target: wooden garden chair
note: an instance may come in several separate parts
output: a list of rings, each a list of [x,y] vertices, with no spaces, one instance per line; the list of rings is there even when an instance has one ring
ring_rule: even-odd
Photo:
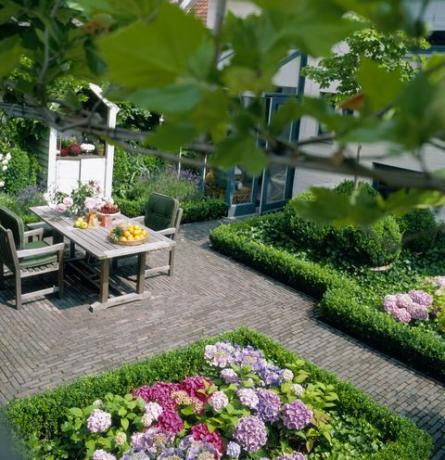
[[[174,198],[158,193],[152,193],[145,205],[145,215],[134,218],[132,220],[146,226],[155,231],[175,241],[178,234],[183,213],[183,209],[179,207],[179,202]],[[173,276],[175,256],[175,245],[169,249],[169,256],[168,265],[156,267],[151,267],[145,270],[145,277],[162,272],[167,272],[168,276]]]
[[[49,245],[43,241],[43,229],[36,229],[29,231],[24,231],[23,221],[16,214],[0,206],[0,288],[3,287],[5,275],[5,266],[9,269],[15,279],[16,301],[16,309],[20,308],[23,301],[35,296],[58,292],[59,296],[63,296],[63,269],[64,243]],[[57,286],[25,294],[22,294],[22,279],[52,272],[57,272]]]

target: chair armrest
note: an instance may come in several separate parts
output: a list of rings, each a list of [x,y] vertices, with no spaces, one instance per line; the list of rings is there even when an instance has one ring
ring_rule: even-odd
[[[162,234],[160,235],[168,236],[172,235],[176,233],[176,228],[172,227],[171,228],[167,228],[159,231],[156,233]]]
[[[138,216],[131,219],[131,220],[143,225],[145,224],[145,216]]]
[[[33,239],[34,236],[37,236],[38,241],[43,239],[44,228],[36,228],[24,232],[24,239],[29,238]]]
[[[65,245],[65,243],[59,243],[57,244],[45,247],[32,249],[26,249],[17,251],[17,256],[19,259],[32,256],[45,255],[50,254],[54,254],[60,252],[64,253],[63,252]]]

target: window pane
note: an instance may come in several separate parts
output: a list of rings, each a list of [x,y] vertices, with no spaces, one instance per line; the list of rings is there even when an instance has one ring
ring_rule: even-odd
[[[288,168],[284,166],[277,165],[269,166],[269,178],[267,192],[267,203],[281,201],[285,199],[285,192],[286,186],[287,172]]]

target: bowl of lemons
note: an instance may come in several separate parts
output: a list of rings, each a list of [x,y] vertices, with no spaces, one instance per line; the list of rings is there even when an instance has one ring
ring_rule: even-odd
[[[146,229],[136,224],[122,224],[118,225],[111,230],[109,234],[109,238],[113,243],[122,245],[126,245],[130,246],[142,244],[148,241],[149,235]]]

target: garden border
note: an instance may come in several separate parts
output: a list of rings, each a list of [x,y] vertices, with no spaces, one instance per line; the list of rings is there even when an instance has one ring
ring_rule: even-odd
[[[323,319],[339,328],[414,367],[445,382],[445,342],[419,329],[411,328],[395,320],[382,310],[381,312],[372,307],[358,302],[355,294],[359,288],[354,280],[343,275],[333,269],[326,268],[317,263],[298,259],[288,252],[257,242],[236,234],[236,228],[245,225],[251,226],[253,221],[266,217],[257,217],[243,222],[219,226],[210,233],[210,240],[214,249],[254,268],[294,288],[315,296],[321,300],[318,309]]]
[[[82,378],[69,385],[64,385],[41,394],[10,402],[6,408],[6,415],[17,434],[27,438],[34,432],[41,437],[53,438],[57,436],[64,416],[64,410],[74,406],[81,407],[109,392],[123,395],[143,384],[150,384],[157,380],[180,381],[184,376],[199,372],[202,365],[205,345],[220,340],[228,340],[243,345],[249,344],[264,351],[265,355],[279,365],[283,366],[301,359],[296,353],[292,353],[268,337],[247,328],[241,328],[210,339],[204,339],[176,350],[164,353],[139,363],[125,365],[118,369],[95,376]],[[364,417],[394,441],[386,443],[385,448],[370,458],[382,460],[410,460],[415,457],[419,460],[427,460],[431,456],[433,446],[431,436],[408,419],[404,418],[377,404],[361,391],[308,361],[301,360],[313,379],[334,385],[340,400],[338,411],[357,417]]]

